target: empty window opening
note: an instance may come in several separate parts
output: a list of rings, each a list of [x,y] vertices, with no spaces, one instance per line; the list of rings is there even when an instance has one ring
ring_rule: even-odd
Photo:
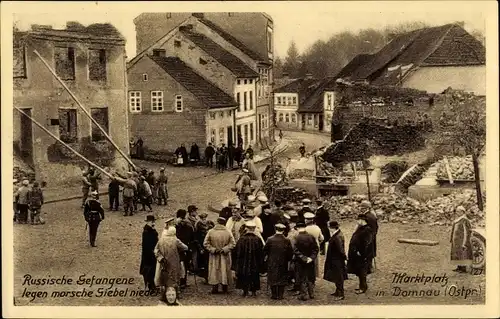
[[[183,100],[181,95],[176,95],[175,98],[175,111],[178,112],[182,112],[183,110]]]
[[[174,40],[174,46],[177,47],[181,47],[181,41],[177,40]]]
[[[202,58],[200,58],[199,61],[200,64],[205,65],[207,64],[207,61]]]
[[[77,113],[76,109],[59,109],[59,136],[62,141],[68,143],[73,143],[77,141],[78,136],[77,131],[78,133],[77,124]]]
[[[13,54],[13,77],[16,78],[26,78],[26,59],[25,48],[26,47],[23,46],[19,47],[14,47]]]
[[[108,110],[108,109],[109,108],[91,108],[91,114],[93,119],[103,128],[107,135],[109,133]],[[92,128],[91,135],[92,141],[101,141],[106,140],[106,136],[105,135],[99,128],[99,127],[92,122]]]
[[[55,47],[55,56],[56,74],[63,80],[75,80],[75,53],[74,48],[70,47]]]
[[[153,56],[164,57],[166,56],[166,50],[164,49],[153,49]]]
[[[143,81],[148,81],[148,74],[143,74]]]
[[[106,81],[106,51],[103,49],[96,49],[98,50],[90,49],[89,52],[89,79],[92,81]]]

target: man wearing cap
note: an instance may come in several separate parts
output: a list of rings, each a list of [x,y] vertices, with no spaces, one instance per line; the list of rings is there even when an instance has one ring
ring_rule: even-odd
[[[198,272],[198,261],[199,247],[202,243],[197,243],[196,230],[196,225],[198,221],[198,207],[194,205],[188,205],[188,212],[187,221],[191,223],[193,230],[193,236],[192,240],[188,246],[191,253],[190,268],[189,270],[193,272]]]
[[[114,176],[114,179],[118,181],[123,187],[123,191],[122,196],[123,194],[124,212],[124,216],[132,216],[134,211],[134,199],[137,193],[137,185],[134,180],[132,172],[127,172],[127,179],[122,178],[118,176]]]
[[[262,207],[265,205],[268,205],[268,198],[263,194],[262,194],[256,197],[256,199],[257,201],[255,209],[254,207],[255,215],[258,217],[260,217],[263,211]]]
[[[302,200],[302,208],[298,211],[298,215],[297,222],[305,223],[305,221],[304,214],[307,212],[313,213],[313,211],[311,207],[310,208],[311,202],[311,200],[307,198],[306,198]]]
[[[373,264],[373,260],[376,256],[376,248],[377,250],[376,244],[378,229],[378,222],[377,217],[375,213],[372,208],[370,201],[365,200],[361,202],[361,212],[364,213],[367,218],[366,220],[371,229],[373,233],[372,248],[373,251],[371,259],[369,262],[370,267],[368,271],[369,275],[372,271]]]
[[[238,177],[235,183],[236,193],[239,199],[242,204],[245,204],[249,195],[251,194],[251,180],[249,174],[249,170],[245,168],[243,168],[241,173]]]
[[[367,223],[367,218],[365,214],[360,214],[357,219],[358,223],[358,227],[353,234],[350,241],[348,253],[347,272],[356,275],[359,279],[359,288],[354,291],[358,294],[365,293],[368,287],[366,279],[370,266],[370,262],[373,257],[372,241],[373,239],[373,231]]]
[[[291,260],[293,255],[293,249],[290,240],[285,237],[283,233],[286,228],[285,225],[279,223],[275,225],[276,234],[268,238],[264,247],[264,258],[266,259],[268,284],[271,288],[271,292],[272,294],[271,299],[276,299],[280,300],[283,299],[284,289],[288,282],[288,264]]]
[[[154,253],[154,249],[158,241],[158,233],[155,228],[155,215],[146,215],[146,224],[143,229],[142,238],[142,250],[140,268],[140,273],[143,277],[145,286],[148,290],[152,291],[156,290],[154,280],[155,276],[156,262],[156,258]]]
[[[227,222],[233,215],[233,210],[236,209],[237,205],[237,202],[234,200],[229,200],[228,202],[228,206],[225,207],[220,211],[219,216],[220,217],[224,218]]]
[[[263,262],[263,250],[264,244],[261,238],[256,235],[256,224],[252,221],[247,221],[245,224],[246,231],[240,238],[236,244],[234,251],[233,269],[235,270],[237,279],[236,284],[236,289],[242,289],[244,297],[248,296],[248,292],[251,291],[252,296],[256,296],[256,291],[260,289],[260,274],[262,270]]]
[[[18,190],[15,197],[17,198],[17,204],[19,212],[19,215],[18,222],[24,224],[28,222],[29,202],[29,194],[30,190],[29,185],[29,181],[25,178],[22,183],[22,185]]]
[[[326,242],[328,242],[330,238],[330,233],[328,225],[328,223],[330,219],[329,214],[325,207],[324,208],[323,203],[321,200],[317,200],[316,202],[318,206],[315,213],[315,223],[321,230],[322,234],[324,238],[324,241],[320,243],[320,254],[323,255],[325,254],[325,246]]]
[[[255,232],[261,239],[262,237],[263,227],[262,222],[260,218],[256,216],[254,210],[253,211],[254,206],[250,202],[249,206],[244,215],[245,220],[247,221],[251,221],[256,224]],[[263,243],[265,243],[263,239],[262,238]]]
[[[296,277],[298,285],[300,288],[299,300],[305,301],[309,298],[314,300],[314,289],[316,274],[315,259],[316,261],[319,250],[319,245],[314,237],[306,231],[305,223],[298,222],[296,226],[298,231],[295,241],[294,249],[295,261],[295,270],[297,273]]]
[[[455,215],[459,217],[453,221],[450,240],[451,244],[451,260],[452,264],[458,266],[453,271],[461,273],[467,273],[467,266],[472,265],[473,256],[472,243],[471,245],[472,223],[464,207],[459,205],[455,210]]]
[[[226,227],[228,230],[233,236],[236,242],[238,241],[243,231],[239,231],[243,228],[245,221],[245,220],[241,215],[241,211],[238,209],[234,209],[232,212],[232,217],[227,220]]]
[[[345,262],[347,258],[345,252],[345,240],[342,231],[340,230],[338,222],[334,221],[329,222],[329,226],[333,231],[332,235],[329,241],[328,248],[324,265],[324,274],[323,279],[324,279],[335,284],[336,288],[335,292],[330,295],[334,296],[336,301],[344,299],[344,282],[347,278],[347,275]]]
[[[187,274],[188,268],[192,269],[191,265],[192,257],[192,250],[194,239],[194,228],[191,222],[187,221],[187,211],[183,209],[179,209],[176,214],[177,220],[176,229],[176,233],[179,240],[189,248],[187,249],[181,257],[181,261],[183,261],[185,266],[185,271],[180,281],[180,287],[183,288],[187,286]]]
[[[205,249],[203,245],[207,234],[209,230],[215,226],[212,220],[207,220],[208,214],[203,212],[199,214],[199,219],[195,225],[195,240],[197,245],[198,257],[197,263],[198,267],[198,275],[204,278],[208,284],[208,264],[209,258],[208,253]]]
[[[88,224],[89,230],[89,240],[92,247],[96,247],[95,243],[98,227],[101,221],[104,220],[104,211],[101,204],[97,198],[98,194],[95,190],[90,193],[90,197],[87,201],[84,208],[84,218]]]
[[[168,179],[167,175],[165,174],[165,170],[164,168],[160,168],[160,172],[159,176],[157,180],[157,193],[158,205],[167,205],[168,195],[167,187]]]
[[[324,238],[321,230],[318,226],[314,224],[315,215],[313,213],[307,212],[304,215],[306,227],[306,232],[312,235],[315,239],[318,246],[320,248],[320,244],[324,242]],[[315,260],[316,274],[319,274],[319,260],[317,257]]]
[[[269,204],[266,204],[262,206],[263,213],[259,217],[261,220],[263,228],[262,236],[265,242],[270,237],[274,235],[276,230],[275,226],[279,221],[274,218],[272,214],[271,207]]]
[[[290,230],[289,219],[290,221],[290,217],[287,213],[285,218],[285,212],[283,211],[281,201],[277,200],[275,200],[274,205],[274,209],[272,209],[272,210],[271,218],[273,225],[275,225],[279,223],[283,224],[285,226],[284,235],[286,237],[287,237]]]
[[[209,252],[208,271],[208,282],[212,287],[212,293],[214,294],[218,293],[218,288],[219,284],[222,285],[222,289],[224,293],[228,293],[228,287],[232,282],[232,274],[231,270],[232,260],[231,251],[236,245],[234,238],[230,232],[224,225],[226,222],[224,218],[220,217],[217,220],[217,225],[208,231],[203,243],[203,247]]]

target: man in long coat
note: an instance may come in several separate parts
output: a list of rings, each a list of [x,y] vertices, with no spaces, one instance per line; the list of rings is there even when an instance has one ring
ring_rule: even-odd
[[[319,250],[319,246],[315,238],[306,231],[304,223],[298,222],[296,226],[298,231],[298,233],[295,239],[294,249],[295,261],[295,271],[297,272],[297,276],[296,276],[300,290],[299,300],[306,301],[308,296],[310,299],[314,299],[314,289],[316,273],[315,261],[318,255]]]
[[[268,284],[271,288],[271,292],[272,294],[271,299],[276,299],[280,300],[283,299],[284,289],[288,282],[288,264],[291,260],[293,255],[293,249],[290,240],[285,237],[283,233],[286,228],[284,224],[275,224],[276,234],[268,238],[264,248],[264,257],[267,258],[267,272]]]
[[[224,218],[219,217],[217,220],[217,224],[213,228],[209,230],[204,240],[203,247],[209,252],[208,275],[208,282],[212,287],[212,293],[214,294],[218,293],[218,285],[221,284],[224,293],[228,293],[228,286],[232,284],[232,275],[231,268],[232,262],[231,255],[231,251],[236,245],[234,238],[229,230],[224,225],[226,222]]]
[[[236,244],[233,265],[233,269],[235,270],[237,279],[236,288],[243,290],[243,296],[248,296],[248,292],[252,291],[252,296],[256,296],[256,291],[260,289],[260,273],[262,269],[263,257],[263,249],[264,245],[261,238],[258,237],[255,233],[256,224],[252,221],[248,221],[245,225],[246,231],[240,238]]]
[[[157,262],[155,277],[155,282],[156,286],[161,288],[160,300],[166,301],[165,293],[167,288],[172,287],[176,289],[179,294],[179,282],[182,275],[181,266],[181,260],[179,252],[187,251],[187,246],[180,241],[176,236],[176,231],[175,227],[168,227],[162,234],[160,239],[157,244],[154,251]]]
[[[177,219],[176,230],[177,236],[181,242],[191,249],[194,241],[194,234],[195,230],[191,222],[187,221],[187,211],[183,209],[179,209],[176,214]],[[188,249],[181,254],[181,260],[184,264],[185,271],[180,281],[180,287],[182,288],[186,287],[187,283],[187,274],[188,268],[190,264],[192,256],[191,251]]]
[[[452,271],[463,273],[467,273],[467,266],[472,265],[473,254],[471,242],[472,226],[471,222],[467,215],[465,208],[459,205],[456,209],[456,214],[460,216],[453,222],[450,241],[451,243],[451,262],[458,267]]]
[[[265,241],[275,233],[275,226],[278,222],[278,221],[274,219],[272,214],[270,204],[265,204],[267,205],[262,206],[263,213],[260,215],[260,219],[262,223],[263,229],[262,236],[264,240]]]
[[[95,191],[90,192],[90,197],[87,201],[84,207],[84,218],[88,224],[89,232],[89,240],[92,247],[96,247],[95,243],[97,234],[98,227],[101,221],[105,218],[104,214],[104,210],[101,204],[97,198],[99,194]]]
[[[368,287],[367,285],[366,278],[369,270],[373,252],[372,245],[373,235],[373,231],[367,223],[367,218],[365,214],[360,214],[358,217],[358,226],[351,238],[349,246],[347,268],[347,272],[354,274],[359,278],[359,288],[354,291],[358,294],[365,293]]]
[[[328,248],[324,265],[324,274],[323,278],[327,281],[335,283],[336,288],[335,292],[331,294],[337,300],[344,300],[344,282],[347,278],[346,265],[345,263],[347,258],[345,252],[345,240],[342,231],[340,230],[338,222],[333,221],[328,224],[333,231],[333,232],[328,244]]]
[[[373,264],[373,260],[376,256],[376,252],[377,248],[376,244],[378,229],[379,228],[378,223],[378,219],[375,213],[372,208],[372,206],[370,202],[365,200],[361,202],[362,212],[366,215],[367,219],[366,220],[371,229],[373,233],[373,238],[371,246],[372,246],[372,256],[370,262],[369,260],[369,265],[370,267],[368,271],[368,274],[372,273]]]
[[[154,215],[148,215],[146,218],[146,224],[144,227],[142,235],[142,251],[140,269],[140,273],[143,277],[146,288],[152,291],[156,289],[154,281],[155,276],[156,262],[156,258],[154,252],[155,247],[158,242],[158,233],[154,227],[155,225],[155,219]]]
[[[304,215],[305,222],[306,226],[305,231],[314,237],[319,248],[322,242],[324,242],[324,238],[321,230],[318,226],[314,224],[314,220],[315,216],[313,213],[307,212]],[[314,262],[315,262],[316,271],[316,275],[319,275],[319,260],[317,257]]]
[[[328,223],[330,219],[329,214],[325,207],[324,208],[323,203],[321,200],[317,200],[317,204],[318,206],[315,213],[315,223],[321,230],[324,240],[320,245],[320,254],[323,255],[325,254],[325,246],[326,242],[328,242],[330,238],[330,232],[328,227]]]
[[[207,219],[208,216],[207,213],[202,213],[199,215],[200,219],[196,222],[195,229],[195,236],[198,247],[199,254],[198,255],[198,275],[204,278],[208,285],[208,270],[209,254],[204,247],[204,241],[209,230],[215,226],[213,221]]]
[[[160,172],[159,176],[157,180],[157,193],[158,205],[167,205],[168,195],[167,185],[168,181],[168,177],[165,173],[165,169],[164,168],[160,168]]]

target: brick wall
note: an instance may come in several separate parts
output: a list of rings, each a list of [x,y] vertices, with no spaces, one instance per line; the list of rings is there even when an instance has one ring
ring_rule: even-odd
[[[75,80],[64,82],[76,96],[86,109],[97,107],[107,107],[108,113],[109,128],[108,133],[123,152],[128,154],[128,140],[125,81],[125,50],[124,45],[119,45],[80,43],[68,41],[57,41],[57,46],[72,46],[75,50]],[[23,79],[14,79],[14,106],[31,109],[32,117],[55,135],[59,137],[59,125],[50,125],[50,119],[59,119],[59,108],[72,108],[77,110],[77,129],[79,142],[90,138],[91,132],[91,121],[43,64],[31,49],[26,51],[27,77]],[[49,158],[48,153],[49,148],[55,144],[55,140],[45,132],[33,124],[32,134],[33,138],[33,151],[32,162],[38,180],[47,182],[49,187],[55,184],[65,183],[79,178],[81,172],[78,168],[83,162],[60,158],[57,162]],[[106,50],[106,83],[98,83],[89,81],[87,64],[89,47]],[[37,40],[33,39],[30,43],[55,70],[54,50],[55,42],[48,40]],[[14,109],[13,114],[13,143],[19,145],[22,135],[29,132],[21,132],[21,115]],[[108,154],[115,159],[113,164],[122,166],[124,162],[119,153]]]

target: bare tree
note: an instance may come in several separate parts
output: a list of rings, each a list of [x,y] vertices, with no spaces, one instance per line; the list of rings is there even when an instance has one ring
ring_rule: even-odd
[[[263,146],[267,153],[269,153],[269,163],[262,174],[262,184],[261,188],[268,198],[269,198],[270,202],[274,202],[277,188],[287,185],[286,170],[283,166],[279,164],[278,157],[284,153],[289,148],[286,146],[281,148],[279,142],[271,145],[267,140],[263,142]]]

